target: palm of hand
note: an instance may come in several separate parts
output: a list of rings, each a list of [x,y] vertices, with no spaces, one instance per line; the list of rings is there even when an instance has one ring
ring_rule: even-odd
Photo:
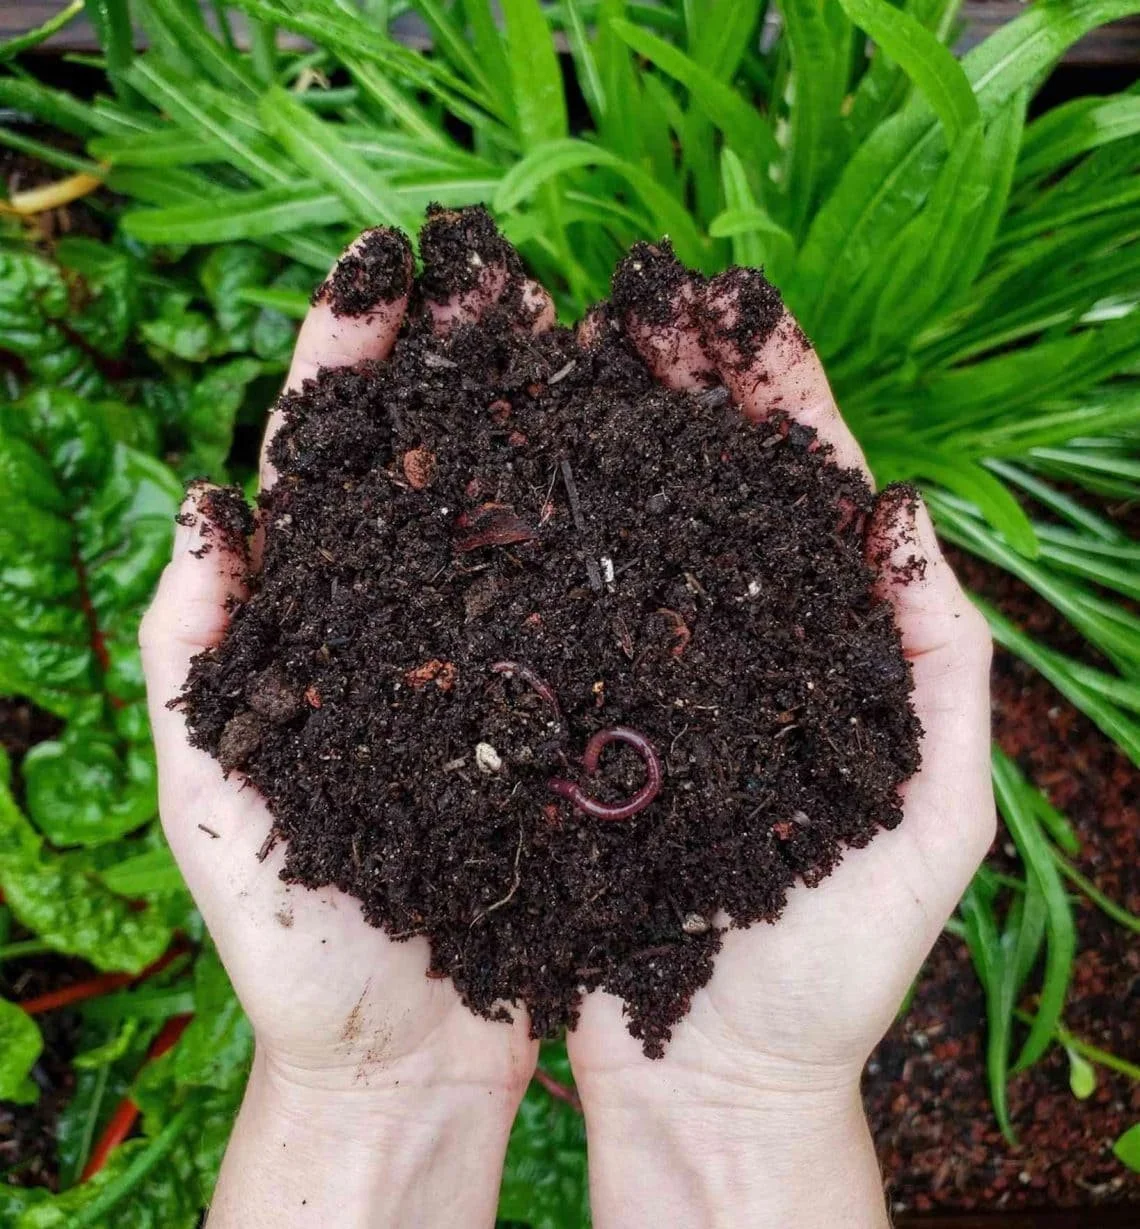
[[[465,1008],[450,980],[427,978],[429,950],[422,937],[398,943],[365,922],[358,902],[331,886],[315,891],[288,885],[279,878],[285,859],[282,848],[264,850],[273,819],[263,799],[237,776],[227,779],[217,761],[188,744],[184,718],[165,703],[180,692],[193,655],[219,642],[227,623],[227,600],[242,596],[246,562],[234,558],[204,531],[198,491],[189,495],[179,541],[140,633],[160,775],[160,809],[168,841],[205,920],[264,1053],[283,1075],[299,1082],[344,1090],[403,1081],[485,1087],[522,1093],[538,1058],[523,1012],[509,1025],[478,1018]],[[357,317],[335,317],[323,301],[311,310],[301,331],[286,387],[295,388],[320,368],[386,358],[393,348],[408,304],[407,295]],[[438,328],[475,316],[505,288],[506,272],[489,265],[479,287],[445,304],[429,304]],[[554,313],[544,293],[529,285],[536,329],[550,327]],[[277,477],[262,451],[262,486]],[[279,424],[271,414],[266,444]]]
[[[619,1000],[603,993],[589,996],[568,1046],[578,1084],[656,1085],[671,1092],[751,1083],[774,1089],[850,1086],[884,1031],[993,837],[994,811],[989,776],[988,631],[942,557],[928,517],[921,507],[908,514],[881,504],[868,529],[868,559],[877,570],[880,595],[892,605],[914,681],[913,702],[924,729],[922,770],[903,787],[904,817],[898,829],[880,834],[867,848],[847,851],[835,872],[814,889],[796,886],[776,924],[727,931],[709,984],[695,995],[689,1014],[677,1025],[663,1061],[650,1062],[626,1030]],[[821,367],[787,314],[756,355],[744,356],[700,331],[696,302],[731,326],[735,311],[734,292],[715,280],[706,287],[684,283],[677,293],[675,323],[664,327],[625,322],[632,339],[665,385],[687,388],[719,377],[748,416],[762,418],[775,407],[815,429],[832,447],[836,462],[868,471],[861,451],[840,417]]]

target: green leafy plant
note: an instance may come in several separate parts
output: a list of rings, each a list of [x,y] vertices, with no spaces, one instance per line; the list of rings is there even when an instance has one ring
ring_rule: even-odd
[[[360,7],[351,0],[240,0],[215,4],[217,33],[186,0],[137,0],[150,50],[135,53],[125,0],[87,0],[102,42],[108,87],[91,101],[39,84],[10,47],[0,104],[69,135],[69,153],[15,125],[0,128],[0,143],[107,186],[109,242],[60,244],[52,260],[19,244],[0,249],[0,351],[20,357],[19,410],[0,415],[0,460],[19,480],[0,485],[38,531],[30,555],[0,534],[0,690],[30,696],[68,724],[22,766],[23,806],[8,798],[0,856],[17,859],[10,877],[68,873],[113,901],[145,899],[138,925],[194,932],[193,916],[153,822],[153,785],[130,629],[163,553],[174,477],[230,467],[232,428],[280,370],[309,289],[355,230],[382,220],[413,227],[428,202],[487,201],[569,319],[604,295],[615,259],[633,240],[669,234],[682,260],[712,273],[731,261],[764,265],[817,346],[878,481],[919,480],[943,538],[1027,584],[1081,635],[1082,651],[1058,652],[981,602],[998,644],[1028,663],[1140,765],[1140,623],[1133,608],[1140,550],[1106,511],[1140,497],[1140,226],[1140,93],[1076,100],[1030,121],[1031,98],[1064,49],[1097,25],[1140,11],[1140,0],[1040,0],[960,60],[953,57],[957,0],[778,0],[779,37],[760,40],[767,0],[647,5],[625,0],[508,0],[499,21],[487,0],[434,0]],[[88,1057],[61,1139],[65,1193],[31,1200],[17,1224],[96,1223],[152,1199],[162,1224],[188,1223],[207,1192],[242,1063],[212,1083],[178,1067],[190,1030],[169,1059],[144,1060],[164,1014],[193,1011],[202,1030],[237,1011],[198,957],[192,986],[176,964],[88,1006]],[[949,929],[965,938],[987,995],[989,1085],[1001,1127],[1012,1139],[1005,1084],[1056,1043],[1069,1053],[1075,1095],[1089,1095],[1091,1064],[1136,1079],[1136,1068],[1068,1033],[1062,1018],[1075,944],[1072,889],[1126,928],[1140,923],[1071,864],[1081,850],[1072,829],[1008,758],[994,752],[994,786],[1021,872],[981,871]],[[571,1108],[537,1087],[529,1093],[508,1156],[503,1215],[539,1226],[583,1222],[581,1127]],[[86,1153],[131,1079],[143,1106],[143,1136],[118,1145],[92,1180],[79,1182]],[[99,941],[79,947],[79,923],[25,915],[39,942],[136,974],[160,943],[96,960]],[[409,7],[427,22],[434,46],[420,54],[391,37],[389,20]],[[79,564],[109,553],[132,562],[85,596]],[[218,1132],[198,1140],[197,1099],[218,1107]],[[250,22],[250,52],[238,52],[227,19],[236,12]],[[566,40],[576,90],[568,95],[553,35]],[[115,494],[142,477],[152,500],[144,508]],[[101,357],[126,353],[130,375],[109,380]],[[1135,1127],[1116,1146],[1122,1163],[1135,1165]],[[70,792],[60,788],[62,754],[80,768]],[[282,50],[279,33],[309,41],[307,50]],[[90,297],[77,334],[76,284]],[[565,1079],[564,1057],[553,1051],[543,1061]]]

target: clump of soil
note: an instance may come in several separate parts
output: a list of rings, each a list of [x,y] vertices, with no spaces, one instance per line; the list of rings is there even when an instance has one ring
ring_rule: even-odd
[[[479,210],[432,215],[420,246],[428,263],[394,354],[387,363],[325,371],[279,404],[285,420],[269,451],[280,479],[262,498],[264,562],[222,645],[196,659],[183,699],[194,740],[262,791],[287,846],[286,876],[309,887],[332,883],[361,900],[367,919],[398,939],[427,936],[433,974],[449,976],[473,1011],[500,1019],[505,1001],[526,1004],[536,1036],[573,1023],[583,992],[602,987],[625,999],[630,1031],[656,1057],[712,970],[726,915],[738,926],[777,918],[796,879],[816,885],[851,847],[900,822],[897,788],[917,768],[919,727],[909,703],[910,675],[888,607],[874,595],[861,530],[873,497],[859,474],[836,467],[812,432],[782,418],[749,425],[723,394],[670,392],[655,382],[615,321],[661,291],[626,267],[616,278],[623,297],[587,350],[564,328],[535,336],[523,302],[521,265]],[[480,319],[438,335],[428,305],[488,285],[487,265],[505,272],[505,290]]]
[[[339,261],[327,279],[319,285],[312,297],[313,304],[327,303],[336,316],[365,316],[380,303],[389,303],[406,293],[410,285],[413,271],[413,257],[410,243],[402,233],[387,228],[377,227],[365,232]]]

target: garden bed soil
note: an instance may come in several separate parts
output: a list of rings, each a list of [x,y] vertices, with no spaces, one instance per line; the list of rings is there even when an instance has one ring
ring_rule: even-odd
[[[638,247],[617,272],[612,316],[588,350],[565,328],[535,335],[520,263],[481,209],[432,213],[420,242],[425,264],[405,331],[388,363],[325,372],[279,403],[285,421],[269,452],[280,479],[263,498],[264,565],[221,646],[196,659],[184,700],[194,740],[259,787],[287,844],[286,877],[314,888],[331,882],[362,900],[367,919],[398,938],[428,937],[433,974],[449,976],[474,1012],[502,1019],[505,1001],[525,1002],[538,1037],[573,1023],[582,992],[602,987],[624,998],[630,1030],[655,1057],[713,967],[723,913],[742,925],[776,918],[795,879],[819,882],[849,847],[900,821],[896,787],[916,769],[918,724],[909,703],[910,680],[889,607],[874,594],[861,531],[873,499],[860,474],[836,467],[814,433],[781,418],[748,424],[719,388],[710,395],[667,391],[654,381],[615,318],[654,318],[681,272],[667,248]],[[396,255],[356,268],[322,295],[362,313],[365,284],[387,301],[407,291],[406,264]],[[507,272],[506,290],[478,321],[438,335],[427,305],[475,292],[495,265]],[[746,342],[753,353],[780,316],[779,298],[758,275],[735,274],[750,305]]]
[[[1068,1061],[1059,1046],[1010,1084],[1010,1110],[1021,1147],[1011,1148],[1000,1134],[989,1100],[985,1077],[985,1006],[964,942],[944,935],[923,970],[912,1005],[876,1050],[864,1076],[864,1094],[894,1211],[899,1214],[961,1209],[988,1211],[1120,1206],[1120,1218],[1103,1224],[1140,1224],[1140,1179],[1111,1154],[1114,1139],[1140,1118],[1140,1085],[1098,1066],[1098,1088],[1086,1102],[1076,1102],[1068,1086]],[[997,652],[993,676],[993,709],[996,740],[1072,821],[1083,846],[1075,863],[1104,892],[1134,912],[1140,912],[1140,784],[1132,763],[1040,675],[1006,652]],[[1140,953],[1134,936],[1085,901],[1076,907],[1079,946],[1064,1022],[1075,1036],[1133,1062],[1140,1061]],[[1010,575],[956,553],[953,562],[966,585],[997,603],[1007,616],[1046,642],[1073,651],[1072,631],[1054,610]],[[1012,847],[1001,832],[990,864],[1013,870]],[[1092,1229],[1101,1219],[1070,1221]]]
[[[36,1105],[21,1105],[0,1101],[0,1171],[10,1185],[55,1187],[57,1166],[55,1135],[57,1119],[73,1093],[75,1080],[71,1063],[80,1024],[75,1012],[46,1013],[39,1021],[44,1038],[44,1051],[30,1074],[41,1095]],[[12,791],[19,800],[23,792],[19,764],[33,745],[57,735],[63,723],[20,697],[0,697],[0,747],[6,752],[13,769]],[[52,955],[43,955],[0,961],[0,996],[18,1002],[69,985],[83,975],[84,963]],[[17,925],[4,941],[13,942],[32,937]]]

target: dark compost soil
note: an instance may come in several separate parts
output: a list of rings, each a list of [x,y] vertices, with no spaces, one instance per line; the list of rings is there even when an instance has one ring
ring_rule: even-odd
[[[985,1004],[963,942],[947,936],[940,940],[921,974],[913,1004],[876,1050],[864,1077],[864,1097],[895,1214],[950,1210],[1001,1211],[1128,1204],[1111,1222],[1096,1212],[1077,1213],[1081,1226],[1140,1224],[1140,1180],[1111,1154],[1113,1140],[1140,1118],[1140,1086],[1100,1066],[1093,1097],[1078,1104],[1068,1086],[1068,1060],[1058,1046],[1010,1085],[1010,1109],[1021,1147],[1010,1148],[996,1125],[985,1082]],[[1073,822],[1083,844],[1078,866],[1106,893],[1133,911],[1140,911],[1140,780],[1128,759],[1041,676],[1009,654],[997,652],[993,676],[994,737]],[[1078,1037],[1134,1063],[1140,1061],[1140,950],[1134,936],[1086,902],[1076,906],[1077,956],[1065,1014],[1066,1026]],[[964,582],[1046,643],[1074,653],[1085,647],[1057,612],[1010,575],[958,553],[952,561]],[[1000,869],[1016,869],[1007,837],[1000,832],[989,863]]]
[[[367,919],[397,937],[428,936],[434,973],[450,976],[473,1011],[497,1018],[506,1000],[526,1003],[537,1036],[573,1021],[582,991],[602,986],[626,1000],[630,1031],[656,1056],[712,969],[721,910],[741,925],[776,918],[795,879],[818,883],[851,846],[900,821],[895,789],[917,766],[918,725],[909,705],[909,673],[888,608],[873,596],[860,527],[873,499],[859,474],[837,468],[811,432],[782,420],[749,426],[723,396],[674,393],[658,387],[615,327],[587,352],[566,329],[535,336],[527,326],[519,264],[480,211],[434,214],[420,244],[429,265],[415,293],[410,321],[389,363],[325,372],[279,404],[285,421],[270,450],[280,480],[263,499],[264,566],[221,647],[197,659],[184,699],[195,741],[259,787],[288,846],[286,875],[311,887],[331,882],[362,900]],[[472,271],[497,260],[509,269],[509,288],[479,322],[436,336],[422,301],[473,288]],[[623,307],[650,306],[661,288],[632,257],[616,279]],[[632,819],[591,815],[629,800]]]

